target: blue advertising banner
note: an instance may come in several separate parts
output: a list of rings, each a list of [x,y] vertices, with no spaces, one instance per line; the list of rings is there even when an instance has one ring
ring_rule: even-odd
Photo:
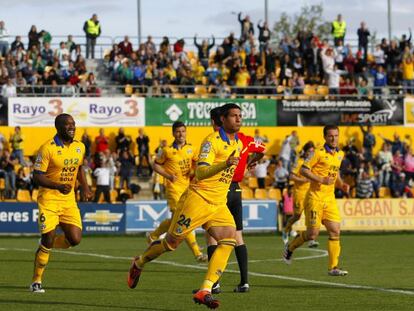
[[[170,213],[166,203],[166,201],[128,201],[126,204],[126,233],[151,231],[156,227],[166,218],[170,217]],[[276,230],[277,226],[277,213],[278,213],[276,201],[266,200],[247,200],[243,202],[243,223],[245,231]]]
[[[83,224],[83,233],[87,234],[90,233],[125,233],[125,204],[104,204],[80,203],[79,207],[81,211],[81,215]],[[37,223],[39,215],[39,212],[36,203],[0,203],[0,233],[21,233],[23,234],[38,233],[39,231]]]
[[[83,234],[92,233],[96,234],[101,233],[125,233],[125,225],[126,221],[125,212],[125,204],[102,204],[84,203],[80,203],[79,206],[81,211],[83,227]]]
[[[39,215],[37,205],[36,203],[15,203],[12,202],[8,203],[0,203],[0,233],[37,233],[39,232],[37,223]]]

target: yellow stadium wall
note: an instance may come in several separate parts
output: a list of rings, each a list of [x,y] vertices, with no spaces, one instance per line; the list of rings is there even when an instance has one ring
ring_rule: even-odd
[[[260,131],[260,135],[265,135],[269,138],[268,149],[268,154],[277,154],[280,150],[281,144],[284,138],[294,130],[298,132],[301,144],[305,143],[309,140],[313,140],[315,143],[322,142],[322,131],[323,127],[257,127]],[[55,135],[55,128],[23,127],[22,132],[25,139],[23,148],[27,156],[35,154],[40,145]],[[414,129],[409,127],[387,126],[376,126],[373,131],[377,138],[377,144],[373,152],[378,152],[382,144],[382,139],[377,135],[380,133],[386,137],[392,139],[395,132],[399,133],[402,138],[407,135],[414,135]],[[168,143],[172,141],[171,131],[171,127],[154,126],[149,127],[145,127],[145,132],[150,138],[150,149],[153,154],[161,139],[167,139]],[[208,135],[212,131],[211,127],[188,127],[187,132],[188,141],[197,146],[199,146],[203,138]],[[355,137],[357,145],[360,147],[362,143],[362,134],[360,128],[354,126],[352,127],[340,127],[340,144],[345,144],[350,137]],[[105,129],[105,134],[109,136],[112,149],[115,145],[115,137],[118,131],[117,127],[109,127]],[[138,134],[137,128],[125,128],[126,134],[131,136],[133,141],[133,152],[137,153],[135,141]],[[8,139],[10,135],[14,131],[13,127],[0,127],[0,132]],[[86,128],[87,132],[93,141],[98,134],[99,128]],[[246,134],[253,135],[255,128],[251,127],[246,127],[241,130]],[[78,128],[76,136],[79,140],[85,129],[84,128]]]

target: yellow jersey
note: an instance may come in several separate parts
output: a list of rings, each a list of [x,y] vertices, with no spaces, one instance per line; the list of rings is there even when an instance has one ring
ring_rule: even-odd
[[[239,157],[243,147],[243,145],[236,135],[234,140],[230,140],[224,130],[221,127],[220,130],[209,135],[205,138],[201,146],[200,153],[198,159],[198,165],[216,165],[227,160],[230,155],[234,152],[234,157]],[[228,190],[234,174],[236,166],[233,165],[211,177],[201,180],[194,179],[190,184],[190,188],[197,193],[207,201],[212,204],[226,204]]]
[[[63,144],[60,138],[56,135],[55,137],[42,145],[39,151],[35,162],[34,167],[36,173],[44,174],[50,180],[56,183],[63,184],[69,184],[73,187],[69,194],[63,194],[58,190],[41,187],[39,189],[38,200],[45,200],[70,201],[75,201],[75,193],[74,188],[76,183],[79,167],[82,165],[85,152],[85,147],[83,143],[75,140],[68,146]]]
[[[310,186],[310,182],[308,181],[306,182],[294,181],[294,192],[297,194],[304,194],[308,191]],[[299,158],[296,164],[292,170],[292,173],[300,177],[303,177],[300,172],[300,170],[304,162],[304,160],[303,158]]]
[[[338,176],[341,163],[344,157],[344,152],[338,149],[331,149],[326,144],[320,148],[316,149],[313,155],[304,161],[303,166],[309,168],[313,174],[323,177],[332,177],[336,180]],[[335,182],[330,185],[325,185],[311,180],[310,184],[310,188],[308,194],[314,198],[322,200],[330,200],[335,198],[334,192],[335,188]]]
[[[177,178],[177,180],[173,182],[165,178],[164,184],[166,188],[167,193],[178,193],[182,194],[186,190],[189,185],[190,181],[190,176],[193,166],[193,162],[197,161],[197,154],[195,148],[190,144],[186,144],[180,149],[174,142],[171,146],[160,148],[156,156],[155,163],[162,165],[164,169],[168,174],[175,175]]]

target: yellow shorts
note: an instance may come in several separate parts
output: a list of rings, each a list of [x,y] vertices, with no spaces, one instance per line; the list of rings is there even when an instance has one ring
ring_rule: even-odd
[[[325,201],[317,200],[307,195],[304,202],[305,208],[305,222],[307,227],[320,228],[321,224],[326,220],[339,223],[341,222],[341,218],[339,212],[336,201],[335,199],[327,200]]]
[[[294,204],[294,214],[299,215],[301,215],[304,210],[304,203],[306,195],[306,192],[296,192],[295,191],[293,200]]]
[[[76,202],[70,201],[71,202],[59,201],[52,201],[42,202],[40,199],[38,202],[39,212],[39,216],[38,221],[39,227],[41,234],[47,233],[53,230],[61,223],[69,224],[74,225],[78,227],[82,230],[82,225],[80,211],[78,207]]]
[[[178,202],[177,209],[174,213],[168,233],[178,239],[183,239],[192,231],[201,226],[207,231],[210,227],[221,226],[227,226],[236,227],[233,217],[226,204],[215,205],[209,203],[197,193],[190,189],[187,189],[183,194]]]
[[[181,194],[175,193],[169,193],[167,192],[166,196],[167,204],[171,213],[174,213],[177,207],[178,202],[181,196]]]

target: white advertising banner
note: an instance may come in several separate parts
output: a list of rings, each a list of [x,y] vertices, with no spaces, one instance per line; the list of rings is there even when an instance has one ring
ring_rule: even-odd
[[[20,97],[8,98],[8,126],[35,127],[54,127],[54,120],[56,116],[62,113],[67,113],[73,116],[78,127],[117,127],[122,126],[126,127],[145,126],[145,98],[121,98],[85,97],[81,98],[69,97],[61,97],[57,98],[51,97],[38,97],[34,98]]]

